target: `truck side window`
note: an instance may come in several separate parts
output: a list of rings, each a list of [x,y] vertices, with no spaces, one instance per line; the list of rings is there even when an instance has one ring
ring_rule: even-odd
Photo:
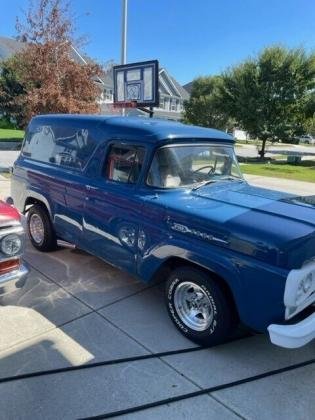
[[[143,147],[129,146],[116,145],[112,145],[111,147],[105,163],[104,173],[107,179],[114,181],[125,183],[129,183],[133,184],[138,181],[143,163],[144,157],[145,152]]]
[[[72,127],[60,125],[38,125],[29,129],[26,136],[22,152],[24,156],[46,163],[51,163],[63,167],[76,168],[82,170],[95,149],[97,144],[95,140],[96,134],[96,130],[92,128],[80,127]]]

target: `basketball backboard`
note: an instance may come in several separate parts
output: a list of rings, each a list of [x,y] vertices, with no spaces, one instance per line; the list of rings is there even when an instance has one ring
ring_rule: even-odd
[[[133,104],[138,107],[151,107],[159,105],[159,64],[157,60],[150,61],[113,66],[114,92],[114,105],[119,106],[128,106],[128,104]]]

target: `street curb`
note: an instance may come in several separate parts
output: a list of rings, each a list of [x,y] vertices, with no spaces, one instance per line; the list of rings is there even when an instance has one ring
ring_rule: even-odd
[[[15,141],[0,141],[0,151],[16,151],[21,149],[22,143],[23,142]]]

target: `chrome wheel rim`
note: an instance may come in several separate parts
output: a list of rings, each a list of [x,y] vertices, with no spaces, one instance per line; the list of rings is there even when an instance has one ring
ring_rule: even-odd
[[[178,315],[184,324],[193,330],[198,331],[205,331],[211,324],[213,320],[213,313],[214,313],[212,304],[206,292],[198,285],[192,282],[188,281],[179,284],[176,289],[174,295],[174,304]]]
[[[32,238],[35,242],[37,244],[41,244],[44,240],[44,235],[45,235],[43,222],[40,216],[36,214],[32,214],[30,218],[29,225],[30,233]]]

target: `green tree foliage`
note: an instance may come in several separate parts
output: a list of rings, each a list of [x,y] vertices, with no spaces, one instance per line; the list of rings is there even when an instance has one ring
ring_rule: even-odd
[[[184,102],[184,120],[189,123],[206,127],[210,127],[220,129],[226,129],[228,118],[221,112],[217,98],[218,89],[222,81],[220,77],[201,77],[194,80],[193,82],[191,95],[189,101]]]
[[[228,115],[236,120],[238,124],[252,136],[262,140],[262,146],[259,152],[260,156],[264,157],[266,141],[289,141],[303,132],[306,115],[306,106],[309,105],[308,96],[315,85],[315,54],[307,55],[303,49],[288,50],[282,47],[266,48],[256,59],[249,60],[225,72],[222,76],[222,82],[219,87],[217,100],[220,104],[221,109]]]
[[[308,134],[312,134],[310,135],[315,136],[315,116],[307,119],[306,120],[304,124],[304,131]]]
[[[305,114],[306,118],[310,118],[315,117],[315,90],[314,90],[310,92],[309,93],[306,97]]]
[[[4,128],[5,122],[6,120],[8,128],[10,126],[10,122],[13,118],[19,128],[23,124],[23,108],[22,104],[19,104],[17,100],[20,96],[25,94],[25,90],[22,84],[19,82],[18,77],[14,69],[14,59],[10,59],[0,63],[0,111],[2,115],[2,128]]]
[[[315,92],[313,89],[312,93],[311,91],[307,97],[307,99],[305,109],[305,115],[306,119],[304,125],[304,131],[309,134],[315,136]]]

